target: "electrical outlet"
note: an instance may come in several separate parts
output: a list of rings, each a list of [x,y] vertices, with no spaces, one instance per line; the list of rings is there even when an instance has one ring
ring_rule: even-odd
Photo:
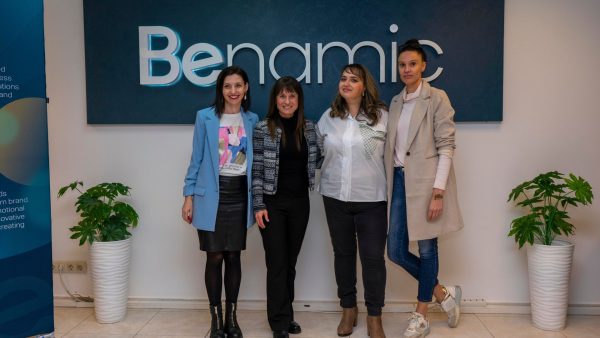
[[[52,273],[58,273],[59,271],[63,273],[87,273],[87,262],[83,261],[55,261],[52,265]]]
[[[483,307],[487,306],[487,302],[485,298],[464,298],[462,301],[462,305],[467,306],[472,306]]]

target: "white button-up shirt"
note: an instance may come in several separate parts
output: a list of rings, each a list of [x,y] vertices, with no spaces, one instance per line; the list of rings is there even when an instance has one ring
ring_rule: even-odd
[[[364,202],[386,201],[386,179],[383,159],[388,113],[382,110],[377,125],[369,126],[366,121],[361,119],[361,115],[356,119],[350,116],[344,119],[331,117],[329,109],[323,113],[318,123],[319,136],[322,140],[324,161],[322,165],[319,190],[322,195],[343,201]]]

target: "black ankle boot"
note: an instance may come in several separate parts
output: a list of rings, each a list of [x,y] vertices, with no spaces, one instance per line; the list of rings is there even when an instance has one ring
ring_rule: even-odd
[[[273,338],[289,338],[289,332],[285,330],[274,330],[273,333]]]
[[[298,334],[302,332],[300,325],[295,321],[293,319],[290,323],[288,330],[288,333],[291,334]]]
[[[211,320],[210,338],[225,338],[224,328],[223,323],[222,308],[221,304],[214,306],[212,305],[210,306]]]
[[[243,338],[242,332],[237,322],[236,309],[237,311],[237,304],[228,302],[226,303],[225,326],[225,332],[228,338]]]

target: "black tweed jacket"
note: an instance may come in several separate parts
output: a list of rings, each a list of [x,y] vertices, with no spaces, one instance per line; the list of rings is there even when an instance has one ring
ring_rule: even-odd
[[[252,185],[253,207],[254,212],[261,210],[266,209],[263,199],[263,194],[273,195],[277,192],[277,188],[279,165],[279,151],[281,136],[281,130],[277,127],[276,134],[276,139],[271,138],[269,132],[266,119],[256,124],[253,136],[253,144]],[[313,191],[315,184],[315,172],[319,156],[319,152],[314,122],[307,120],[305,122],[304,135],[307,143],[308,151],[308,161],[307,168],[309,184],[309,189]]]

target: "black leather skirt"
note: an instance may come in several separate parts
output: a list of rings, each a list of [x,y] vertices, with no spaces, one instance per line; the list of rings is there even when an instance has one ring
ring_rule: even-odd
[[[198,230],[199,244],[200,250],[209,252],[228,251],[238,251],[245,250],[246,246],[247,222],[247,199],[248,193],[247,180],[247,176],[219,176],[219,201],[214,232],[208,231]]]

